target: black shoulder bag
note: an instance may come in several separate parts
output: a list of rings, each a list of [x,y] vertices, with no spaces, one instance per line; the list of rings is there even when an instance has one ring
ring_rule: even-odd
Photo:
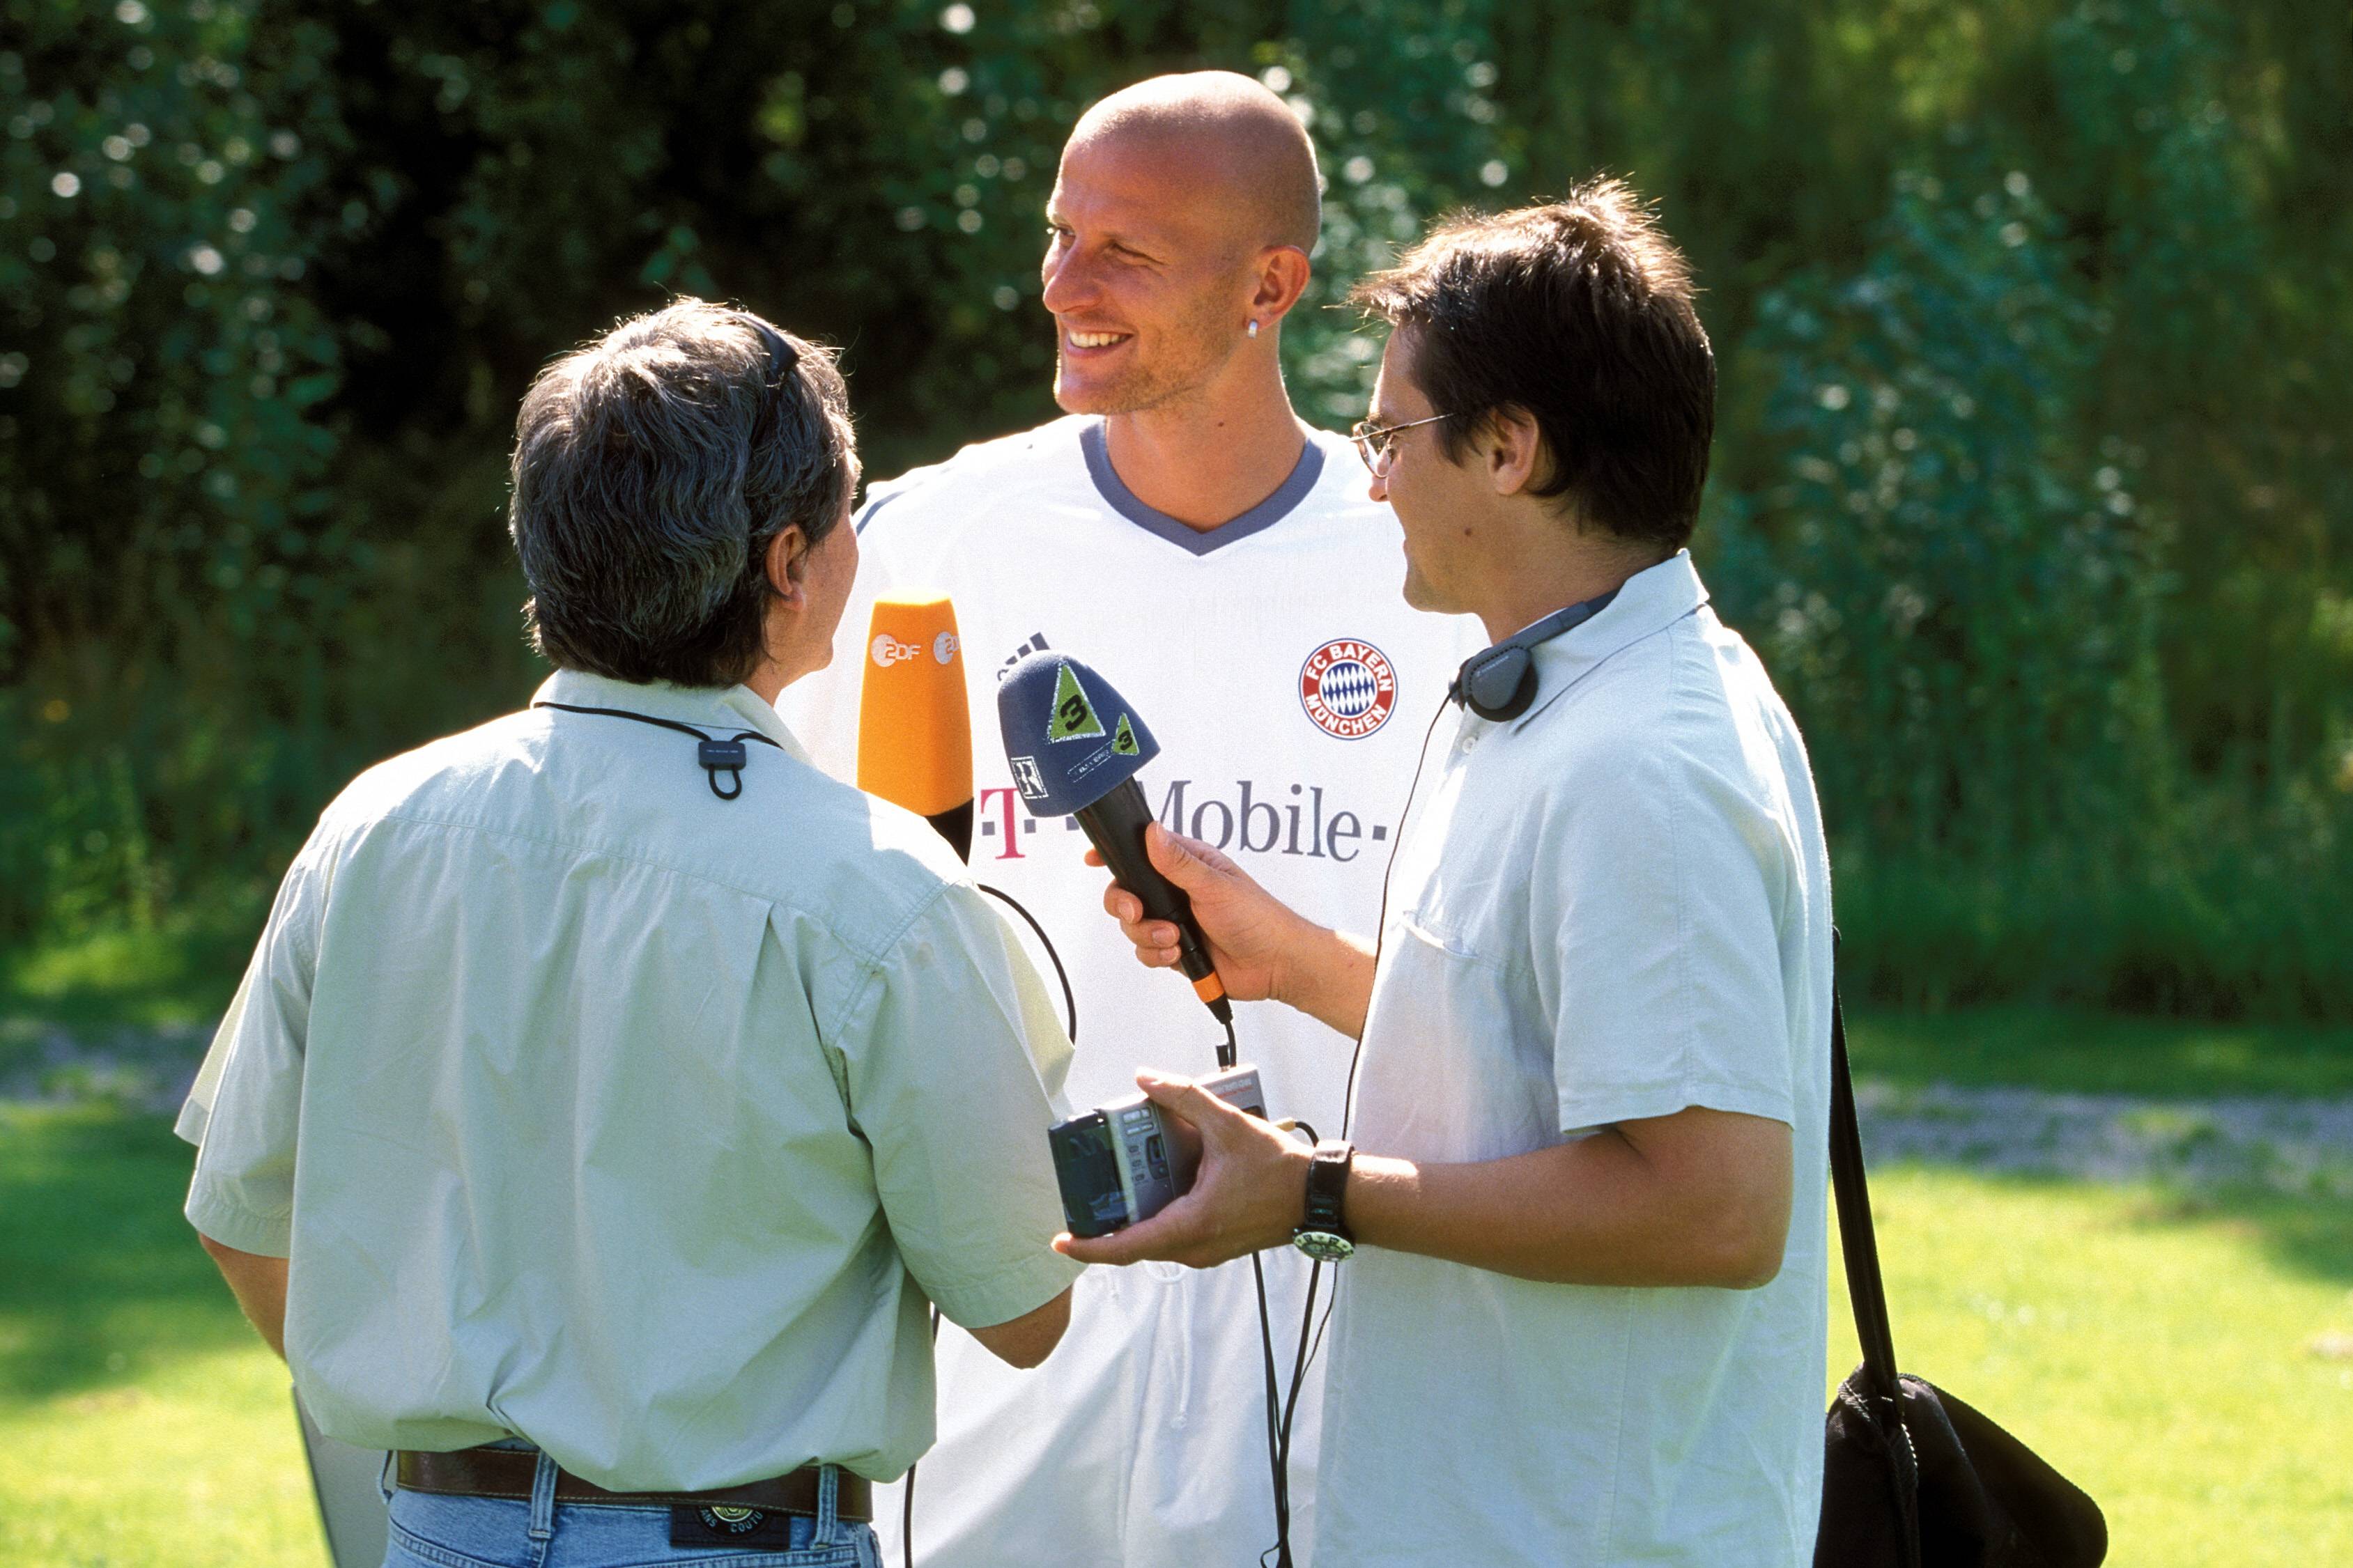
[[[1830,1159],[1851,1298],[1862,1354],[1862,1363],[1841,1384],[1827,1418],[1823,1500],[1814,1568],[2095,1568],[2107,1554],[2106,1523],[2094,1500],[1978,1410],[1916,1376],[1898,1373],[1873,1227],[1841,1010],[1834,990]]]

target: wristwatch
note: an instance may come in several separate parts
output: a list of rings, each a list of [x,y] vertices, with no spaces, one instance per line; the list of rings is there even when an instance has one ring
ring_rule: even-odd
[[[1317,1262],[1336,1263],[1351,1257],[1356,1244],[1344,1221],[1344,1197],[1354,1152],[1354,1144],[1343,1140],[1326,1140],[1316,1145],[1307,1178],[1305,1213],[1302,1223],[1293,1229],[1293,1244]]]

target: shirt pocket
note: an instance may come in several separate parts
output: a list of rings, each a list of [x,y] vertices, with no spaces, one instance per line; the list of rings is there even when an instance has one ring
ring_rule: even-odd
[[[1356,1136],[1372,1152],[1414,1159],[1463,1161],[1493,1159],[1559,1142],[1551,1072],[1549,1032],[1512,983],[1508,966],[1480,951],[1474,943],[1419,911],[1398,917],[1391,928],[1367,1021]]]

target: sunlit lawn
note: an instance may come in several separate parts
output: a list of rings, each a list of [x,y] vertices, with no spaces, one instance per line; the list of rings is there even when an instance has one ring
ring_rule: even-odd
[[[2353,1563],[2353,1360],[2330,1360],[2312,1348],[2326,1335],[2353,1336],[2353,1216],[2341,1203],[2271,1197],[2183,1202],[2151,1191],[1992,1178],[1953,1171],[1899,1168],[1874,1175],[1873,1197],[1899,1361],[1994,1417],[2091,1492],[2107,1512],[2117,1568],[2200,1568]],[[1841,1280],[1834,1279],[1831,1377],[1843,1376],[1858,1358]]]
[[[178,1212],[189,1156],[161,1119],[90,1107],[34,1111],[0,1107],[0,1563],[14,1568],[316,1568],[324,1559],[290,1405],[285,1371],[251,1334]]]
[[[2253,1194],[2184,1201],[2160,1193],[1896,1167],[1874,1178],[1900,1354],[1917,1370],[2002,1421],[2089,1489],[2109,1511],[2117,1564],[2139,1568],[2353,1562],[2353,1363],[2314,1352],[2325,1335],[2353,1337],[2353,1220],[2342,1205]],[[177,1213],[189,1158],[160,1119],[97,1106],[39,1110],[0,1106],[0,1563],[35,1568],[318,1568],[323,1554],[280,1368],[251,1335]],[[2036,1038],[2029,1014],[2023,1044],[1985,1043],[1986,1032],[1902,1021],[1858,1029],[1857,1057],[1873,1071],[2016,1082],[2039,1060],[2062,1088],[2136,1087],[2064,1038]],[[2149,1089],[2236,1047],[2177,1026],[2120,1025]],[[2341,1093],[2335,1036],[2278,1068],[2258,1066],[2238,1088],[2275,1088],[2265,1074]],[[1855,1359],[1841,1300],[1832,1310],[1832,1378]],[[1974,1062],[1978,1068],[1936,1075],[1921,1064]]]

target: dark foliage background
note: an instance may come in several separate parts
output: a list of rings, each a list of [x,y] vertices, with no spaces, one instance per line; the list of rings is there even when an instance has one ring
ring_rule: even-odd
[[[1022,6],[860,0],[409,0],[0,1],[0,952],[20,998],[95,985],[216,1001],[315,809],[368,761],[516,704],[533,680],[500,510],[513,405],[545,357],[676,290],[731,298],[845,345],[871,471],[884,473],[1046,416],[1050,334],[1036,301],[1040,209],[1066,127],[1092,97],[1154,70],[1215,64],[1258,73],[1309,113],[1332,186],[1316,305],[1444,208],[1539,196],[1603,169],[1630,176],[1695,257],[1724,371],[1725,407],[1701,553],[1723,609],[1761,647],[1809,732],[1832,824],[1852,982],[1888,999],[1934,1003],[2038,994],[2168,1011],[2353,1016],[2353,496],[2343,447],[2353,416],[2353,45],[2347,16],[2288,1],[1634,0],[1510,7],[1492,0],[1067,0]],[[1377,346],[1335,310],[1305,310],[1285,334],[1295,395],[1319,423],[1356,417]]]

